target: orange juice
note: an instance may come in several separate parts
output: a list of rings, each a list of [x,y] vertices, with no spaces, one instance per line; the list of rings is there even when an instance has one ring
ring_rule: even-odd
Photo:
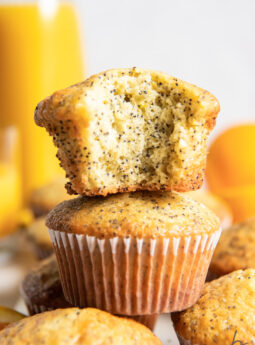
[[[48,182],[62,172],[55,156],[56,151],[50,138],[43,129],[37,127],[34,123],[33,116],[34,108],[39,101],[56,90],[67,86],[82,80],[84,75],[78,26],[76,14],[71,4],[57,2],[52,0],[24,5],[0,5],[0,74],[1,78],[0,89],[0,127],[7,125],[16,125],[20,132],[21,141],[22,175],[23,192],[26,199],[34,188]],[[0,190],[2,196],[4,191]]]
[[[12,164],[4,163],[0,163],[0,237],[8,234],[16,229],[18,225],[19,220],[20,198],[20,184],[18,171],[16,169]]]

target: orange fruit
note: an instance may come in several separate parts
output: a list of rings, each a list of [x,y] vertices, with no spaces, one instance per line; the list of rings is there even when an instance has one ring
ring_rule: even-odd
[[[222,133],[212,144],[209,150],[206,173],[207,181],[210,190],[223,198],[231,206],[234,216],[234,221],[242,221],[251,216],[255,216],[255,124],[247,124],[233,127]]]
[[[251,217],[255,216],[255,184],[253,185],[243,186],[231,188],[226,189],[221,191],[221,196],[230,206],[232,210],[234,218],[234,222],[241,222]]]
[[[231,187],[243,185],[251,185],[255,184],[255,123],[233,127],[224,132],[219,136],[215,140],[210,147],[207,162],[207,170],[206,172],[208,185],[213,192],[219,192],[221,188]]]

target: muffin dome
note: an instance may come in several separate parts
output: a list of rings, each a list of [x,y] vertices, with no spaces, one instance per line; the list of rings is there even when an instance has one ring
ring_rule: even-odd
[[[119,318],[105,312],[95,309],[85,309],[81,310],[76,308],[60,309],[54,311],[38,314],[20,321],[12,325],[0,332],[0,341],[1,345],[7,345],[11,344],[20,345],[34,344],[38,345],[47,344],[61,345],[65,344],[82,345],[135,345],[139,344],[156,345],[161,345],[160,340],[146,327],[132,320],[128,319]]]
[[[255,268],[255,218],[251,218],[239,224],[234,225],[226,230],[228,231],[223,233],[215,250],[210,267],[210,272],[214,275],[220,276],[234,271],[240,269]]]
[[[101,197],[89,198],[85,197],[81,197],[61,203],[48,215],[46,224],[50,229],[79,234],[83,234],[105,238],[109,238],[117,236],[121,237],[134,236],[140,238],[145,237],[150,238],[180,236],[199,235],[213,232],[219,228],[219,221],[212,211],[211,211],[203,205],[177,192],[136,192],[113,195],[105,198]]]
[[[255,269],[248,269],[244,271],[239,270],[206,284],[200,298],[196,304],[187,310],[180,313],[173,314],[173,320],[175,329],[180,339],[181,344],[206,345],[221,345],[232,344],[236,331],[236,337],[235,339],[247,344],[254,344],[255,342],[255,283]]]

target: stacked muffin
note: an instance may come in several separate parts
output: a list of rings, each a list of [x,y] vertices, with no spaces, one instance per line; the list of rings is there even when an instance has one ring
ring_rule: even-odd
[[[183,310],[194,304],[200,295],[212,255],[220,234],[219,220],[211,211],[201,204],[178,192],[186,192],[200,188],[203,180],[208,135],[214,126],[219,108],[218,102],[209,92],[160,72],[133,68],[110,70],[91,77],[84,82],[54,93],[38,105],[35,112],[35,120],[38,125],[46,128],[58,148],[58,156],[69,180],[67,187],[69,193],[81,194],[77,198],[60,203],[47,217],[47,224],[56,254],[63,292],[66,300],[73,306],[99,308],[115,314],[134,316],[139,315],[150,315]]]

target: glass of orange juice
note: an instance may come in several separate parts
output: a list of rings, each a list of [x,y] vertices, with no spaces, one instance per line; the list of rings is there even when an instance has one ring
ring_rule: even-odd
[[[21,203],[21,183],[19,165],[19,157],[18,134],[16,128],[12,127],[8,127],[0,130],[0,236],[1,238],[13,232],[18,227]]]
[[[84,79],[84,64],[78,17],[74,4],[69,1],[46,0],[28,1],[0,0],[0,74],[1,78],[0,89],[0,127],[14,125],[18,128],[20,134],[21,158],[22,193],[24,203],[28,198],[32,190],[50,181],[62,172],[55,156],[56,150],[46,132],[34,124],[33,113],[38,102],[58,89],[64,88]],[[0,189],[1,199],[5,199],[4,190]]]

